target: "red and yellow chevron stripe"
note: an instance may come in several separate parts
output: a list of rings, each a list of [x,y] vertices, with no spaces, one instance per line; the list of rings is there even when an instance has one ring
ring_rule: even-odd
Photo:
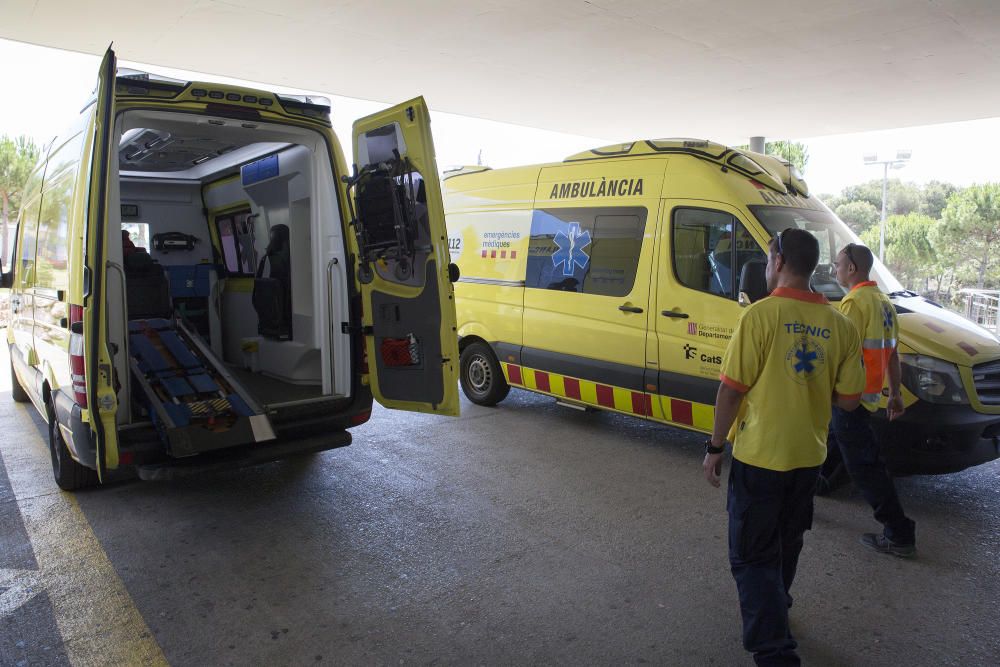
[[[576,402],[703,432],[712,432],[715,407],[664,395],[640,392],[586,380],[533,369],[514,364],[501,362],[508,384]]]

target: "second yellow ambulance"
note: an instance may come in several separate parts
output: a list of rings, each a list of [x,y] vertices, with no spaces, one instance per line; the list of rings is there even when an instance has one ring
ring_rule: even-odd
[[[610,410],[702,432],[711,431],[721,357],[743,307],[765,295],[764,270],[768,240],[785,227],[810,230],[820,241],[821,261],[812,279],[813,289],[835,302],[845,293],[835,280],[832,262],[840,248],[859,239],[810,192],[795,169],[782,160],[705,141],[679,139],[638,141],[583,152],[558,163],[497,170],[474,166],[445,174],[444,191],[451,255],[462,271],[456,290],[462,388],[471,401],[485,405],[497,404],[512,386],[551,395],[567,405]],[[1000,440],[1000,341],[983,329],[907,290],[878,262],[872,275],[899,312],[906,417],[896,422],[876,421],[888,444],[885,457],[896,473],[948,472],[996,459]]]

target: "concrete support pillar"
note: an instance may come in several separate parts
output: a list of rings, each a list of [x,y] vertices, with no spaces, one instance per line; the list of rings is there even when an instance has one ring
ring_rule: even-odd
[[[761,136],[756,136],[754,137],[750,137],[750,150],[761,154],[765,153],[765,137]]]

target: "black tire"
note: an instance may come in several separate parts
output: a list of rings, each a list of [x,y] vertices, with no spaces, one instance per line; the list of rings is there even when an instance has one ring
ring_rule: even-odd
[[[466,347],[461,354],[460,361],[460,380],[463,391],[469,400],[479,405],[488,406],[494,406],[505,398],[510,391],[510,387],[505,378],[499,363],[491,348],[483,342],[473,342]]]
[[[55,415],[49,409],[49,445],[55,481],[60,488],[67,491],[71,491],[95,485],[99,482],[97,472],[80,464],[72,458],[58,427]]]
[[[12,360],[10,365],[11,385],[11,392],[12,398],[15,402],[22,403],[28,402],[30,400],[28,395],[20,383],[13,368],[13,363]],[[11,354],[14,353],[12,349]]]

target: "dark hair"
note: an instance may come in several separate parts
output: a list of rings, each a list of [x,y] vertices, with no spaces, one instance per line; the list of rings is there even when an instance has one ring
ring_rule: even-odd
[[[872,252],[868,247],[861,244],[849,243],[841,250],[850,262],[854,264],[859,273],[867,275],[871,270],[874,264],[874,257]]]
[[[816,238],[806,230],[791,227],[784,230],[774,237],[771,243],[771,247],[774,252],[782,254],[784,262],[794,274],[803,277],[810,277],[817,266],[819,258],[819,244]]]

